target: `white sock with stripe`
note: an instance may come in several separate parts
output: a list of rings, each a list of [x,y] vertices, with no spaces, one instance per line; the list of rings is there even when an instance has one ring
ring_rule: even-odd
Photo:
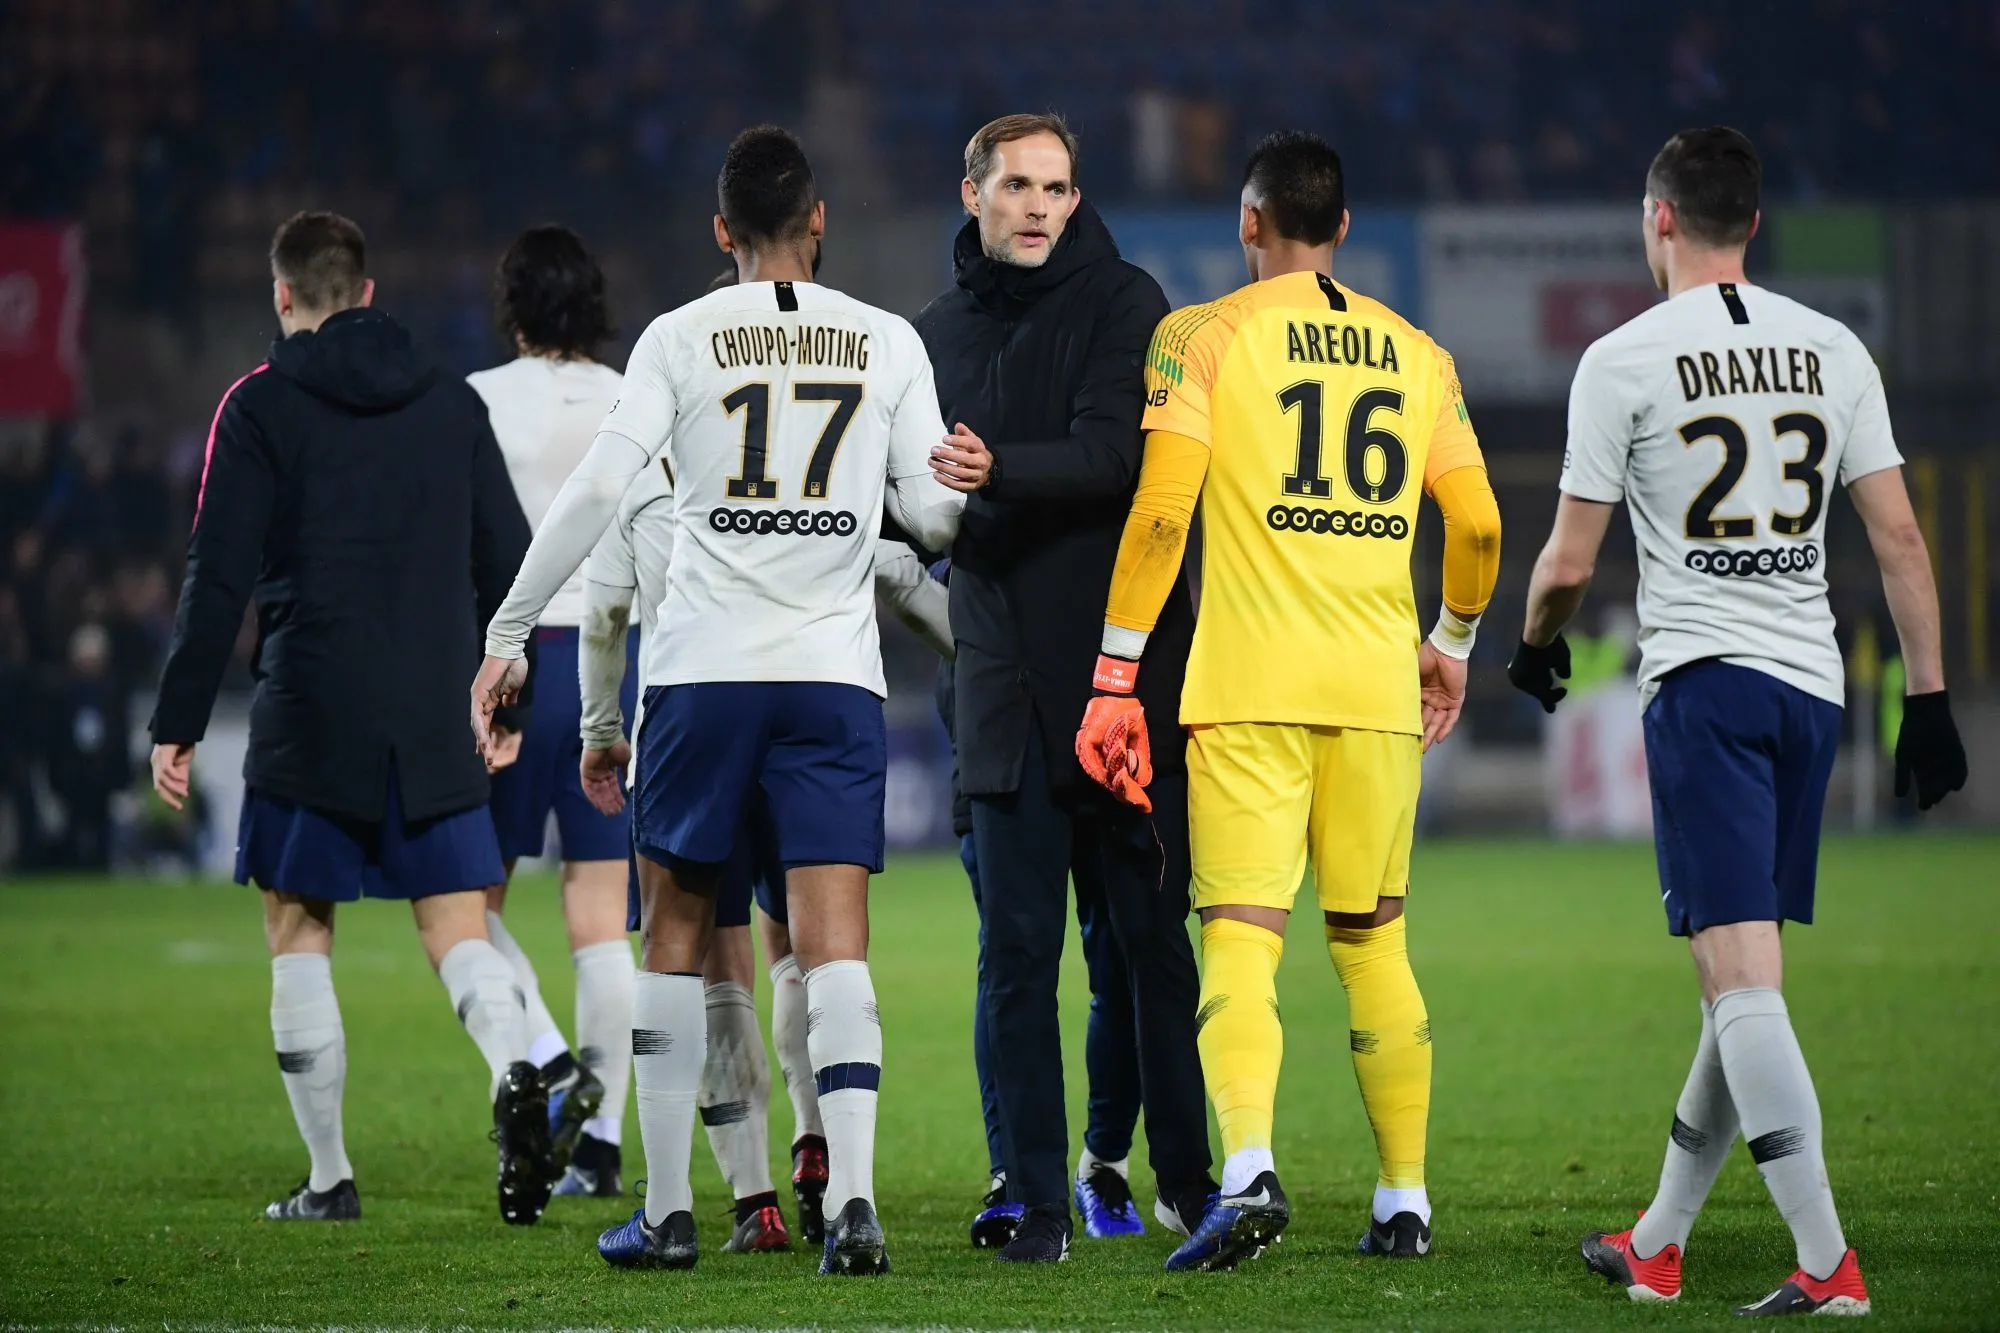
[[[272,959],[271,1023],[279,1067],[296,1122],[311,1157],[309,1188],[321,1194],[354,1175],[345,1150],[342,1117],[346,1056],[344,1030],[327,956],[314,953],[281,954]]]
[[[706,1044],[706,1018],[702,978],[697,974],[640,971],[636,976],[631,1023],[635,1094],[647,1175],[645,1220],[656,1227],[672,1212],[693,1210],[690,1177],[693,1132]]]
[[[463,1026],[490,1065],[489,1102],[497,1095],[502,1075],[510,1064],[528,1058],[524,1016],[525,1001],[507,959],[486,939],[466,939],[453,946],[439,963],[438,972]]]
[[[735,1199],[746,1199],[773,1191],[768,1138],[768,1115],[771,1080],[754,998],[748,988],[736,983],[718,983],[705,986],[707,1045],[698,1100],[699,1112],[719,1168]]]
[[[630,942],[621,938],[576,950],[573,956],[576,984],[577,1059],[601,1081],[605,1090],[598,1114],[585,1122],[583,1132],[605,1143],[620,1144],[632,1069],[632,1015],[636,967]]]
[[[501,915],[489,909],[486,914],[488,937],[493,946],[508,962],[523,997],[527,1042],[527,1058],[540,1068],[567,1051],[569,1047],[542,997],[538,976],[533,964],[506,926]]]
[[[812,1059],[808,1047],[808,1008],[804,976],[794,955],[788,954],[770,963],[769,974],[773,987],[772,1040],[794,1112],[793,1142],[806,1135],[824,1136]]]
[[[818,1105],[828,1146],[830,1172],[825,1208],[830,1220],[852,1199],[861,1198],[873,1205],[873,1166],[883,1042],[880,1020],[868,965],[856,959],[824,963],[805,976],[808,1007],[807,1040],[815,1073]]]

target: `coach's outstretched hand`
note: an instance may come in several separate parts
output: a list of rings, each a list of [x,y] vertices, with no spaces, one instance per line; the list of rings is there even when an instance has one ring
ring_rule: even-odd
[[[615,816],[624,810],[623,776],[631,760],[630,744],[621,739],[606,748],[584,748],[580,762],[580,779],[585,795],[595,809],[606,816]]]
[[[1968,777],[1967,757],[1949,708],[1947,691],[1907,696],[1895,750],[1895,795],[1900,798],[1908,794],[1914,784],[1919,810],[1928,810],[1941,802],[1947,794],[1962,789]]]
[[[1507,669],[1509,680],[1517,688],[1540,702],[1546,713],[1554,714],[1557,705],[1568,693],[1567,688],[1557,683],[1559,678],[1565,680],[1571,676],[1571,652],[1565,639],[1559,632],[1550,644],[1538,647],[1522,639]]]
[[[527,681],[528,667],[525,659],[510,659],[487,656],[471,688],[471,724],[478,753],[491,765],[498,755],[499,749],[492,721],[496,708],[517,704],[521,689]]]

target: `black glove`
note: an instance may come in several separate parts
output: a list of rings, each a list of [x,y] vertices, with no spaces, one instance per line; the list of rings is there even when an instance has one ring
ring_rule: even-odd
[[[1535,698],[1547,713],[1553,714],[1559,701],[1567,696],[1568,690],[1557,683],[1557,678],[1568,679],[1571,673],[1571,653],[1566,641],[1559,633],[1548,646],[1538,647],[1521,640],[1507,668],[1509,680],[1518,689]]]
[[[1967,758],[1950,711],[1947,691],[1907,696],[1895,751],[1895,794],[1899,799],[1909,793],[1914,779],[1918,808],[1926,811],[1941,802],[1948,793],[1962,789],[1968,777]]]

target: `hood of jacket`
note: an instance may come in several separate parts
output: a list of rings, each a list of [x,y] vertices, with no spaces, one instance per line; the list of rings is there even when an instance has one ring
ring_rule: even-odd
[[[1080,202],[1046,261],[1034,268],[992,260],[982,249],[977,218],[968,218],[955,240],[953,258],[956,283],[985,308],[1003,317],[1018,317],[1045,295],[1089,265],[1120,257],[1111,233],[1088,199]]]
[[[437,377],[437,369],[418,350],[406,329],[386,313],[370,308],[356,308],[332,314],[316,331],[301,331],[274,343],[268,360],[272,370],[286,376],[317,397],[352,413],[374,413],[397,409],[420,397]]]

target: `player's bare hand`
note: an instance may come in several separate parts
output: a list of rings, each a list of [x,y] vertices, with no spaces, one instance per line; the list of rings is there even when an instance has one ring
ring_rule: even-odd
[[[618,815],[624,808],[623,776],[632,759],[630,745],[622,739],[605,748],[584,748],[580,763],[580,779],[585,795],[595,809],[608,816]]]
[[[486,759],[487,772],[491,775],[516,763],[521,751],[524,733],[497,727],[493,729],[494,743],[492,752]]]
[[[471,724],[478,751],[490,766],[494,760],[496,743],[492,719],[496,708],[515,704],[527,679],[528,670],[526,659],[510,659],[487,656],[471,688]]]
[[[947,487],[968,494],[982,489],[991,479],[993,456],[982,440],[961,422],[956,424],[952,433],[931,451],[931,465],[938,480]]]
[[[1419,658],[1421,718],[1423,727],[1422,747],[1425,751],[1446,739],[1455,728],[1464,704],[1468,663],[1439,652],[1432,644],[1427,641],[1420,646]]]
[[[177,812],[182,810],[191,792],[191,765],[195,750],[195,745],[160,744],[154,746],[151,752],[151,772],[154,789],[164,803]]]

